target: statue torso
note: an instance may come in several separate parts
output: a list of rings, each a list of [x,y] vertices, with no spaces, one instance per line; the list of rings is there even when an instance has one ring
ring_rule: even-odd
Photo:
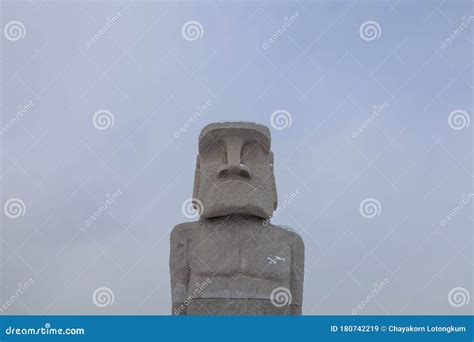
[[[247,314],[258,311],[262,314],[275,314],[274,308],[269,301],[271,290],[281,287],[291,289],[292,253],[292,245],[299,236],[294,232],[266,223],[261,219],[229,216],[224,218],[202,220],[195,222],[180,225],[179,232],[180,238],[186,241],[186,250],[188,275],[187,296],[194,299],[188,304],[188,313],[194,310],[197,315],[205,302],[203,314],[217,314],[206,310],[220,310],[223,306],[229,308],[225,311],[235,314]],[[249,307],[253,307],[251,311],[246,311]],[[207,279],[213,279],[208,284]],[[227,310],[232,306],[234,310]]]
[[[195,231],[190,231],[189,250],[193,252],[189,256],[190,284],[212,277],[213,283],[206,292],[206,296],[210,298],[257,298],[268,299],[267,287],[289,286],[291,259],[291,248],[288,241],[278,232],[278,228],[263,226],[260,220],[249,225],[242,224],[228,220],[226,221],[203,224]]]

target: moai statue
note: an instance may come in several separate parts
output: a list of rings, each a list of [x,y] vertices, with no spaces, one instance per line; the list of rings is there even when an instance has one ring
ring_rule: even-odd
[[[203,129],[199,138],[199,153],[196,164],[193,200],[194,208],[200,212],[200,219],[196,222],[178,224],[171,233],[171,244],[170,263],[173,315],[300,315],[302,306],[304,271],[304,244],[300,236],[292,230],[272,225],[269,220],[277,206],[277,196],[273,165],[273,154],[270,148],[271,138],[269,129],[262,125],[245,122],[212,123]]]

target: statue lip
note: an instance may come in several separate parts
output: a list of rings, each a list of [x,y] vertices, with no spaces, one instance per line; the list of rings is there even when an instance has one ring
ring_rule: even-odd
[[[253,189],[257,191],[258,187],[252,184],[247,178],[240,176],[230,176],[225,180],[223,180],[216,183],[218,187],[222,185],[232,184],[241,183],[242,185],[249,186]]]

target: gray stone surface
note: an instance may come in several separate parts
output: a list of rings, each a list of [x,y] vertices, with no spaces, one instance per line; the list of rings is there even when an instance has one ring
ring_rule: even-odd
[[[172,230],[170,262],[173,314],[178,315],[300,315],[302,306],[304,271],[304,245],[300,236],[291,230],[273,225],[268,221],[277,205],[277,197],[273,166],[273,154],[270,149],[270,131],[265,126],[244,122],[211,123],[202,130],[199,140],[199,153],[196,166],[194,191],[195,205],[201,216],[199,221],[180,224]]]

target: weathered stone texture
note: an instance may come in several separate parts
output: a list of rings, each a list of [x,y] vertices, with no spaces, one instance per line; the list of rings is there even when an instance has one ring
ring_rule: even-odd
[[[278,205],[273,167],[273,155],[270,149],[270,132],[265,126],[249,123],[216,123],[205,127],[200,136],[194,189],[195,207],[200,211],[201,217],[199,221],[176,225],[171,234],[171,245],[170,264],[173,311],[177,315],[301,315],[304,273],[304,245],[300,236],[293,231],[270,224],[269,219]]]

